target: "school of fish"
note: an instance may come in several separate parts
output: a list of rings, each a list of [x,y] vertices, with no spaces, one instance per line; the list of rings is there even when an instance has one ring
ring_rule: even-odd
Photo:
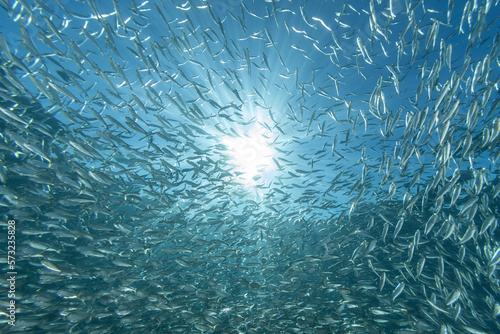
[[[500,208],[498,159],[500,154],[500,5],[498,0],[437,1],[419,0],[308,1],[264,0],[53,0],[0,0],[0,204],[2,245],[6,245],[8,220],[16,220],[16,325],[8,323],[7,246],[1,248],[0,332],[7,333],[500,333],[500,236],[497,231]]]

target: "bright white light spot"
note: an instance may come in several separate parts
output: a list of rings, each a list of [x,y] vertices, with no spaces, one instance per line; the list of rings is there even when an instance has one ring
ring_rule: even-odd
[[[226,138],[223,143],[231,150],[233,158],[233,162],[236,166],[236,170],[243,182],[247,185],[267,184],[269,173],[275,170],[276,166],[272,159],[274,155],[274,149],[265,141],[270,141],[271,134],[261,126],[256,124],[248,131],[244,133],[241,137],[235,138]]]

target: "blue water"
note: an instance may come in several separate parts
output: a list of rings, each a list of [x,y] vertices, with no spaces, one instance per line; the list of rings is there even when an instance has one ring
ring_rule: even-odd
[[[14,84],[3,74],[2,93],[7,96],[24,96],[41,107],[47,118],[61,125],[58,132],[4,96],[0,102],[29,124],[2,121],[3,154],[3,187],[17,193],[16,197],[2,189],[2,217],[18,220],[19,305],[16,328],[3,323],[9,331],[54,332],[147,332],[170,333],[374,332],[387,333],[452,331],[493,333],[500,330],[492,307],[499,300],[495,267],[488,265],[498,246],[494,228],[462,245],[460,241],[471,224],[479,229],[490,214],[498,218],[498,200],[494,195],[497,171],[498,140],[489,144],[480,141],[486,130],[493,134],[499,109],[492,109],[498,99],[498,3],[475,1],[241,1],[53,1],[42,7],[35,0],[2,4],[0,29],[8,49],[1,48],[2,66],[19,80]],[[442,211],[436,208],[435,195],[458,171],[475,177],[458,180],[463,189],[455,205],[446,194]],[[454,268],[479,288],[464,284],[459,302],[446,305],[447,298],[456,285]],[[476,218],[459,213],[461,206],[474,195],[479,198]],[[441,138],[445,115],[459,99],[457,114],[450,119],[448,136]],[[440,215],[438,226],[426,237],[423,228],[435,209]],[[405,270],[415,273],[418,259],[427,258],[423,280],[414,279]],[[442,91],[458,81],[457,89],[436,106]],[[466,136],[473,137],[472,153],[465,156],[462,150]],[[418,230],[424,243],[407,258]],[[457,221],[448,239],[444,237],[449,215]],[[395,301],[392,294],[399,282],[406,282],[406,289]],[[391,226],[386,242],[381,239],[386,218]],[[50,136],[31,129],[34,123],[53,132]],[[22,144],[23,140],[41,149],[48,159]],[[407,220],[399,235],[393,231],[401,217]],[[465,262],[457,260],[460,248],[468,250]],[[411,189],[408,183],[424,167],[419,180]],[[378,290],[383,271],[388,277],[384,290]],[[470,122],[475,104],[479,106],[477,121]],[[445,260],[445,275],[434,258]],[[406,206],[411,196],[419,196],[413,207]],[[484,188],[478,189],[478,175],[484,175]],[[421,128],[415,124],[427,107]],[[14,59],[19,59],[31,73],[26,73]],[[32,241],[58,250],[41,249]],[[439,187],[428,190],[436,177]],[[367,251],[371,241],[377,242],[374,250]],[[96,44],[85,36],[83,29],[91,35]]]

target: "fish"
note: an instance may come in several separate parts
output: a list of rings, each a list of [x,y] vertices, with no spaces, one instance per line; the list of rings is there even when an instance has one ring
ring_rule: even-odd
[[[461,294],[461,293],[459,289],[454,289],[450,294],[450,295],[446,301],[446,305],[448,306],[453,304],[454,303],[460,298]]]
[[[392,301],[394,302],[397,297],[403,292],[405,287],[405,283],[402,282],[401,284],[400,282],[394,290],[391,296]]]
[[[2,231],[12,247],[2,256],[18,282],[16,298],[7,296],[7,303],[31,312],[5,313],[1,328],[22,332],[246,332],[381,332],[497,333],[500,327],[497,281],[500,252],[497,235],[500,183],[497,170],[500,137],[499,63],[498,3],[488,0],[431,4],[423,1],[312,2],[270,1],[258,5],[250,1],[134,1],[126,6],[115,0],[107,4],[95,1],[46,3],[21,0],[0,6],[3,24],[0,38],[0,207]]]

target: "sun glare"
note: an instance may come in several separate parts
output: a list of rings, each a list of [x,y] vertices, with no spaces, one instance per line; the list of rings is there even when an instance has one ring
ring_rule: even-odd
[[[232,162],[236,165],[236,169],[242,181],[247,185],[268,184],[269,173],[275,169],[275,165],[272,159],[274,155],[274,150],[267,142],[270,136],[269,131],[265,130],[261,125],[256,124],[248,131],[244,133],[241,137],[235,138],[226,138],[223,143],[231,150],[233,158]]]

